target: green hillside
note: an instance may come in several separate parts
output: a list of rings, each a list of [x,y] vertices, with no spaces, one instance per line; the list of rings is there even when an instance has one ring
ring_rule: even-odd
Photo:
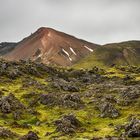
[[[92,68],[93,66],[106,67],[114,65],[133,65],[137,66],[140,65],[140,41],[127,41],[129,42],[116,43],[104,45],[95,49],[93,53],[85,58],[81,60],[81,61],[74,65],[75,68]]]

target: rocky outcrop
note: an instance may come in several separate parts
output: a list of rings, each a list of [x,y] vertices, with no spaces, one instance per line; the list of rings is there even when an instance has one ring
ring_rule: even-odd
[[[62,94],[48,93],[50,94],[45,94],[41,95],[40,99],[40,103],[44,105],[51,106],[57,106],[61,107],[68,108],[78,109],[84,107],[84,102],[83,102],[78,94],[68,94],[64,95],[66,94]]]
[[[125,135],[132,138],[133,137],[140,137],[140,119],[138,119],[134,117],[132,117],[129,122],[129,123],[124,126],[125,133],[123,134]]]
[[[120,116],[120,114],[118,110],[116,109],[114,105],[108,102],[102,102],[98,107],[100,111],[101,112],[100,117],[106,117],[115,118],[119,116]]]
[[[71,115],[66,115],[61,118],[60,120],[56,120],[55,123],[56,127],[57,125],[56,131],[61,132],[66,134],[70,134],[75,133],[78,128],[81,127],[81,123],[74,115],[70,114]]]
[[[0,106],[1,112],[6,113],[12,113],[10,112],[15,111],[25,109],[25,106],[12,94],[7,95],[9,96],[3,96],[0,100]]]

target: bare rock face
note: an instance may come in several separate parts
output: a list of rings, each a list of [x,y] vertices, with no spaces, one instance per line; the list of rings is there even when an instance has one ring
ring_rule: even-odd
[[[70,114],[71,115],[67,115],[63,116],[60,120],[55,121],[55,125],[57,126],[56,131],[65,133],[66,134],[70,134],[75,133],[78,128],[81,127],[81,123],[80,122],[74,115]]]
[[[19,42],[15,49],[14,49],[3,57],[9,60],[20,60],[20,59],[25,60],[32,59],[30,60],[42,62],[46,64],[53,64],[65,66],[68,66],[73,64],[79,60],[92,52],[98,45],[79,39],[78,39],[73,36],[54,30],[54,29],[42,27],[42,28],[39,29],[34,33],[28,37]]]

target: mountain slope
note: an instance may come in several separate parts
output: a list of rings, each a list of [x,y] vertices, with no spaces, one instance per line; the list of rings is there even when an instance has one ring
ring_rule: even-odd
[[[130,41],[126,42],[116,43],[108,44],[104,45],[95,49],[93,53],[77,63],[74,67],[79,68],[92,68],[94,66],[100,66],[100,67],[116,65],[140,65],[140,41]]]
[[[63,66],[67,66],[71,65],[75,63],[92,52],[98,45],[79,39],[76,38],[67,34],[54,30],[54,29],[42,27],[42,28],[39,29],[34,33],[20,42],[18,44],[16,48],[9,53],[3,57],[9,60],[18,60],[22,59],[26,60],[29,59],[38,61],[42,62],[46,64],[54,64]]]

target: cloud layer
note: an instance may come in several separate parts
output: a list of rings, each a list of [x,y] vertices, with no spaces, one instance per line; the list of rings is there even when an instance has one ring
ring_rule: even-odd
[[[42,26],[51,27],[56,29],[76,36],[92,42],[102,44],[111,42],[115,42],[127,40],[140,40],[140,0],[0,0],[0,42],[5,41],[18,41],[22,39]]]

